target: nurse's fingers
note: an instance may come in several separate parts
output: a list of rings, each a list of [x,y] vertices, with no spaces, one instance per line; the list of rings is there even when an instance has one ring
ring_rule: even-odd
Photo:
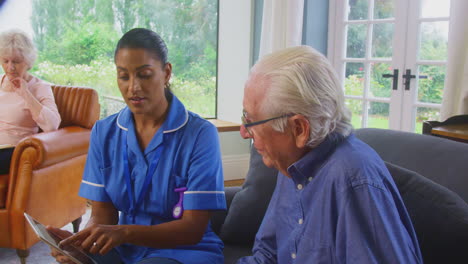
[[[61,239],[65,239],[73,235],[71,232],[54,227],[50,226],[47,226],[46,229],[51,233],[52,233]]]
[[[61,254],[60,252],[53,248],[51,248],[51,252],[50,255],[55,258],[55,260],[59,263],[63,263],[67,264],[70,263],[74,263],[69,258]]]
[[[105,239],[101,236],[100,238],[96,239],[96,242],[93,242],[90,248],[89,247],[89,252],[93,254],[97,254],[99,253],[101,248],[105,245]]]
[[[61,241],[60,241],[59,245],[62,249],[63,248],[70,245],[81,246],[82,243],[80,242],[82,241],[87,238],[87,237],[89,234],[89,232],[85,229],[81,231]]]
[[[88,236],[83,240],[80,246],[83,249],[89,251],[89,252],[94,254],[97,253],[97,249],[100,248],[100,245],[95,242],[100,238],[100,234],[95,232],[90,232]]]
[[[58,257],[56,257],[56,261],[59,263],[64,264],[74,264],[75,262],[71,260],[69,260],[71,259],[63,255],[62,255]]]
[[[100,248],[99,254],[104,255],[108,253],[110,251],[116,246],[114,245],[113,244],[111,240],[107,240],[107,241],[101,249]]]

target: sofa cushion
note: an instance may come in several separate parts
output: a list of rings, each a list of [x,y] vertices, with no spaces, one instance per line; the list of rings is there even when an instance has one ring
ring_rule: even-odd
[[[437,137],[387,129],[364,128],[354,131],[357,137],[369,145],[380,155],[383,160],[418,173],[458,194],[464,201],[468,203],[468,176],[467,178],[468,164],[467,160],[468,154],[468,144]]]
[[[221,239],[226,242],[242,244],[248,246],[252,245],[257,231],[261,223],[276,185],[277,170],[266,167],[263,162],[261,157],[252,146],[250,161],[249,170],[242,188],[234,197],[230,206],[220,234]]]
[[[403,168],[386,162],[387,167],[397,186],[413,223],[425,263],[468,263],[468,204],[455,193],[415,172]]]

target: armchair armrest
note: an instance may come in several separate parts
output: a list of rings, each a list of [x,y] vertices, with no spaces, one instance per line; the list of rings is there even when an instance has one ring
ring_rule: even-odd
[[[49,166],[68,159],[81,155],[86,154],[88,149],[89,143],[90,131],[91,130],[76,126],[70,126],[59,129],[55,131],[39,133],[21,140],[16,147],[12,157],[12,167],[13,171],[17,168],[23,152],[28,148],[33,148],[35,151],[35,157],[32,157],[32,163],[33,169],[37,169]]]
[[[11,240],[15,248],[26,248],[25,241],[22,237],[27,236],[27,241],[33,241],[37,240],[30,231],[26,236],[23,212],[27,212],[37,219],[45,224],[56,226],[61,226],[74,220],[85,212],[85,199],[78,197],[78,191],[87,154],[87,150],[89,145],[90,129],[74,126],[69,126],[55,131],[39,133],[21,140],[14,150],[10,171],[6,207],[9,212],[9,218],[10,230],[15,230],[15,234],[11,234]]]
[[[39,133],[21,140],[15,148],[12,158],[9,176],[9,184],[7,202],[7,208],[10,203],[16,184],[17,176],[21,173],[28,171],[30,175],[33,170],[43,168],[87,153],[91,130],[76,126],[70,126],[59,129],[55,131]]]

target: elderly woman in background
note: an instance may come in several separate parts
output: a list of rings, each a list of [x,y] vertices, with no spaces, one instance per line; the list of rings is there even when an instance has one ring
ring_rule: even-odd
[[[50,85],[44,81],[32,75],[28,72],[32,67],[36,58],[36,51],[32,40],[23,32],[16,30],[12,30],[6,32],[0,33],[0,58],[3,70],[6,74],[0,75],[0,143],[3,147],[6,145],[12,147],[0,150],[0,175],[8,172],[13,147],[23,138],[38,133],[40,127],[43,131],[52,131],[57,129],[61,121]]]

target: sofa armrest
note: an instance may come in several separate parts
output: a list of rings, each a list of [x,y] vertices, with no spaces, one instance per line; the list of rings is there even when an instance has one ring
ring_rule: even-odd
[[[223,224],[232,201],[236,193],[242,189],[240,186],[234,186],[232,187],[225,187],[225,195],[227,207],[227,210],[219,211],[214,212],[214,213],[211,218],[211,226],[214,232],[219,235]]]
[[[240,186],[234,186],[230,187],[225,187],[225,192],[226,200],[228,211],[231,203],[236,193],[240,191],[243,188]]]

